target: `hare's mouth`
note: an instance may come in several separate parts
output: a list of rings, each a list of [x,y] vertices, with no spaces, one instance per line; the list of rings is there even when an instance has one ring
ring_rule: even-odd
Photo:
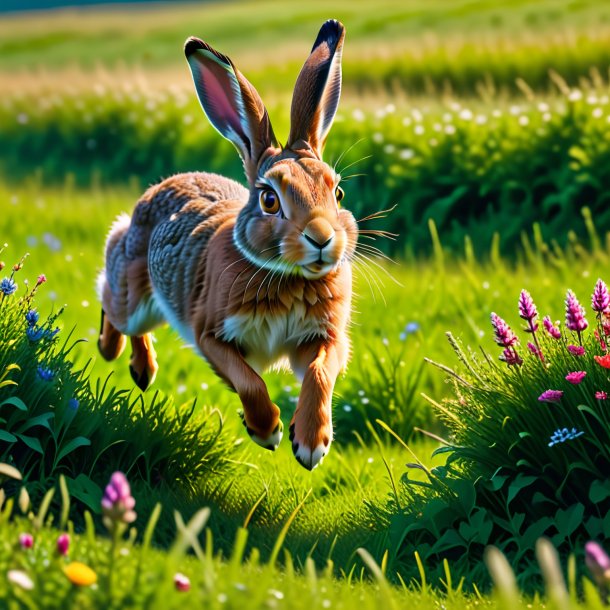
[[[325,276],[332,270],[337,266],[333,263],[324,263],[315,262],[305,265],[301,265],[303,276],[307,279],[318,279]]]

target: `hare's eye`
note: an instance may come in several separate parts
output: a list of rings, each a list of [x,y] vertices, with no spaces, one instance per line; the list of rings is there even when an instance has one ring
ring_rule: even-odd
[[[335,194],[337,202],[340,203],[341,201],[344,197],[344,192],[342,188],[338,186],[337,186],[335,190]]]
[[[280,207],[279,199],[277,195],[273,190],[269,189],[265,189],[260,192],[259,201],[262,211],[267,214],[275,214],[279,211]]]

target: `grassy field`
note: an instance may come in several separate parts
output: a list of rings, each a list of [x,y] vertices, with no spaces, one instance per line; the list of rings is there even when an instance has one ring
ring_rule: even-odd
[[[55,527],[41,527],[35,512],[11,519],[12,504],[0,514],[0,572],[19,568],[35,579],[34,593],[0,577],[0,599],[18,608],[44,607],[154,607],[150,599],[167,599],[168,607],[282,607],[444,607],[449,608],[602,607],[584,567],[582,531],[561,542],[566,591],[549,554],[535,557],[533,541],[515,560],[518,581],[529,593],[519,598],[508,579],[491,595],[483,544],[467,542],[461,555],[453,550],[485,529],[477,516],[492,511],[478,481],[467,480],[477,467],[435,451],[456,439],[444,405],[463,407],[451,371],[425,363],[425,358],[460,371],[464,366],[444,334],[449,331],[474,353],[490,354],[489,371],[502,370],[489,313],[497,312],[516,330],[524,325],[516,304],[522,288],[532,293],[541,317],[564,318],[566,290],[572,289],[586,305],[597,277],[610,281],[610,219],[608,215],[610,8],[598,1],[433,2],[338,2],[280,3],[269,0],[76,10],[3,15],[0,24],[0,156],[0,210],[1,280],[26,252],[23,268],[14,274],[20,296],[41,272],[48,278],[35,297],[43,318],[65,307],[57,321],[60,341],[76,342],[68,356],[83,376],[64,374],[73,388],[90,383],[72,428],[92,445],[83,445],[43,478],[26,472],[26,485],[36,506],[61,473],[73,482],[82,464],[89,482],[74,489],[67,525],[57,494],[51,506]],[[100,310],[94,290],[107,230],[119,212],[130,211],[144,186],[176,171],[213,170],[241,179],[241,165],[232,148],[209,127],[196,101],[180,47],[187,35],[197,34],[231,56],[262,93],[278,133],[287,132],[288,103],[294,79],[321,22],[332,15],[349,28],[344,57],[344,96],[325,156],[334,163],[344,152],[345,204],[358,217],[396,205],[396,209],[374,226],[399,232],[397,241],[378,244],[395,260],[377,259],[356,267],[352,364],[337,385],[334,403],[335,441],[322,466],[311,473],[297,465],[286,438],[275,454],[252,444],[238,419],[239,403],[202,360],[167,326],[154,333],[160,368],[154,387],[143,396],[133,386],[125,357],[108,364],[97,355]],[[139,518],[118,559],[123,581],[142,585],[110,590],[109,544],[99,513],[99,498],[110,473],[119,466],[129,473]],[[73,533],[73,559],[93,565],[101,577],[97,589],[70,589],[52,549],[59,526]],[[264,379],[288,424],[300,389],[290,374],[269,372]],[[68,396],[46,399],[26,351],[22,352],[23,397],[33,396],[42,417]],[[0,416],[11,425],[3,400],[14,388],[2,385],[12,354],[0,337]],[[0,441],[2,455],[32,463],[37,443],[23,440],[12,457],[5,436]],[[466,522],[424,532],[424,524],[454,517],[472,499]],[[187,534],[174,510],[188,520],[206,505],[212,512]],[[173,591],[172,574],[186,572],[194,586],[188,594]],[[34,553],[18,547],[19,532],[35,529]],[[579,513],[553,498],[550,503],[564,521]],[[190,475],[163,452],[172,450],[194,468]],[[162,517],[146,536],[144,530],[159,501]],[[19,485],[4,481],[6,493],[17,501]],[[591,493],[605,502],[602,476]],[[520,545],[521,515],[510,515]],[[507,486],[519,490],[519,464]],[[495,446],[497,439],[483,439],[480,454]],[[485,403],[474,415],[492,421]],[[597,530],[605,532],[604,515],[595,515]],[[162,467],[148,466],[157,450]],[[90,429],[102,420],[109,425],[101,432]],[[505,466],[513,467],[510,447]],[[523,372],[523,394],[530,383]]]

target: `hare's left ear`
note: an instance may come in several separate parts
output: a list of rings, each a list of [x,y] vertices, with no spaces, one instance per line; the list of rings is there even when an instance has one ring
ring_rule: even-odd
[[[239,71],[228,57],[223,55],[202,40],[192,37],[186,41],[185,52],[191,71],[200,102],[211,123],[221,134],[235,145],[243,159],[246,172],[251,181],[256,174],[256,165],[261,154],[270,146],[277,146],[277,142],[265,107],[257,91]]]
[[[287,146],[292,149],[295,144],[297,149],[305,143],[309,145],[320,159],[323,147],[334,118],[338,106],[341,89],[341,58],[345,32],[343,24],[336,20],[328,20],[321,28],[310,55],[303,66],[296,82],[291,109],[291,128]]]

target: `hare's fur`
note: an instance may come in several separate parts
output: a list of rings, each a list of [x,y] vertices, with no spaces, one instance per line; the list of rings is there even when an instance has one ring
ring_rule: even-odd
[[[129,367],[136,383],[144,390],[152,383],[158,368],[150,331],[167,321],[239,395],[244,409],[244,422],[254,441],[273,450],[281,441],[282,427],[277,406],[272,403],[260,373],[286,358],[303,387],[289,430],[296,458],[309,469],[317,465],[328,451],[332,438],[331,399],[336,376],[345,368],[349,355],[348,326],[351,308],[351,258],[357,238],[357,226],[350,213],[338,207],[335,195],[339,176],[321,160],[320,151],[338,102],[336,62],[340,59],[344,28],[336,22],[326,22],[296,85],[302,96],[311,88],[318,92],[306,117],[293,105],[293,127],[287,148],[278,148],[259,97],[230,61],[199,40],[190,40],[186,47],[202,104],[213,124],[241,150],[250,186],[249,190],[231,179],[208,173],[178,174],[148,189],[136,206],[131,217],[123,215],[112,226],[106,245],[106,267],[99,276],[98,287],[103,309],[99,348],[106,359],[119,357],[129,335],[133,351]],[[278,212],[266,213],[258,199],[271,190],[271,204],[278,203]],[[210,90],[220,98],[210,105]]]

